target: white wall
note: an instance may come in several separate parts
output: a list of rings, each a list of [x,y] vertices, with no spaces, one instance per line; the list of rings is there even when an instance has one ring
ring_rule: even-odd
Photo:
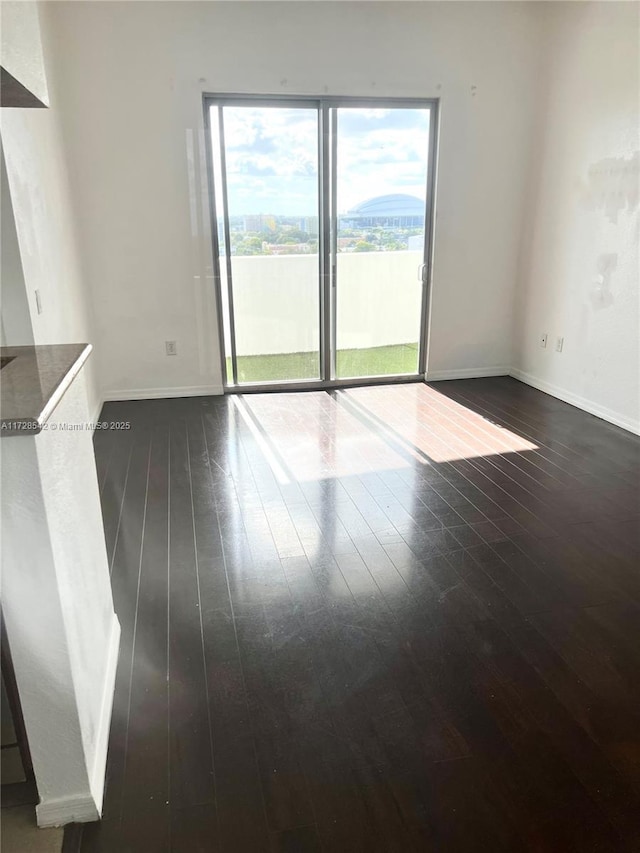
[[[0,195],[1,210],[0,215],[0,294],[1,346],[33,345],[34,338],[26,289],[5,163],[4,154],[0,152],[0,168],[1,172]]]
[[[319,348],[318,318],[319,310],[317,255],[276,255],[272,256],[239,256],[233,258],[233,290],[236,342],[236,351],[239,356],[260,354],[309,352]],[[419,322],[422,287],[416,276],[422,252],[397,251],[393,252],[348,253],[338,254],[338,279],[339,283],[337,313],[338,347],[344,349],[418,342],[420,330]]]
[[[395,252],[341,253],[337,255],[337,348],[344,349],[412,343],[418,343],[420,336],[420,316],[423,286],[417,275],[418,268],[422,261],[422,252],[408,251]]]
[[[2,543],[2,604],[40,801],[37,807],[38,824],[49,825],[98,819],[102,805],[108,738],[120,631],[113,607],[93,451],[91,430],[76,428],[89,420],[84,366],[39,435],[2,438],[1,521]]]
[[[545,94],[537,133],[524,236],[516,333],[514,376],[639,433],[640,429],[640,289],[639,272],[640,130],[639,103],[640,36],[637,3],[552,3],[548,5],[548,48],[545,54]],[[546,350],[541,348],[537,339],[543,333],[550,335]],[[563,353],[555,352],[556,336],[564,336]]]
[[[504,372],[510,367],[513,296],[535,96],[539,57],[539,3],[348,3],[57,2],[44,5],[56,39],[64,133],[80,227],[85,270],[92,289],[98,333],[96,347],[102,385],[108,395],[210,392],[222,388],[211,285],[206,176],[202,167],[202,92],[288,93],[439,97],[442,105],[434,279],[429,367],[431,373],[461,370]],[[178,340],[178,357],[166,358],[163,347],[165,339]]]
[[[58,92],[52,60],[53,48],[46,26],[39,29],[36,4],[28,2],[3,2],[0,7],[2,17],[3,45],[12,45],[11,55],[29,57],[31,75],[37,77],[33,58],[40,58],[39,75],[48,84],[50,99],[49,109],[19,109],[3,108],[0,112],[0,131],[27,298],[35,344],[93,342],[89,300],[77,242],[75,213],[71,204],[66,157],[59,128]],[[100,394],[94,374],[95,364],[91,361],[86,365],[90,410],[93,417],[99,404]],[[42,314],[36,313],[35,290],[41,293]],[[7,339],[13,334],[4,322]]]
[[[2,439],[2,602],[40,799],[37,811],[40,825],[95,819],[100,815],[119,632],[111,597],[91,433],[85,430]],[[69,187],[66,155],[60,132],[56,83],[48,27],[40,28],[36,4],[26,2],[1,4],[3,65],[42,99],[49,88],[50,109],[1,109],[0,132],[6,171],[2,181],[3,249],[10,249],[2,264],[2,333],[9,343],[51,344],[92,341],[90,310],[80,259]],[[90,358],[53,415],[70,423],[85,423],[96,416],[100,398]],[[42,314],[36,312],[35,290],[41,293]]]

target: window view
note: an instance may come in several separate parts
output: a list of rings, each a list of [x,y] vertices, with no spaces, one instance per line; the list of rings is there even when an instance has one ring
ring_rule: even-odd
[[[429,146],[429,111],[425,109],[398,109],[340,108],[337,112],[337,266],[336,373],[339,378],[418,373],[422,288],[416,272],[424,256],[426,187]]]
[[[325,197],[320,198],[319,102],[297,105],[224,105],[211,107],[215,194],[218,217],[227,373],[229,383],[270,383],[283,381],[333,379],[320,371],[320,341],[334,327],[332,360],[336,379],[418,374],[422,321],[422,284],[417,272],[424,259],[426,196],[430,125],[430,108],[391,108],[332,107],[330,133],[324,135],[324,145],[335,153],[325,185]],[[332,236],[330,266],[333,278],[321,313],[320,249],[321,207]]]
[[[238,381],[250,383],[319,378],[318,137],[318,118],[316,109],[244,106],[223,108],[226,178]]]

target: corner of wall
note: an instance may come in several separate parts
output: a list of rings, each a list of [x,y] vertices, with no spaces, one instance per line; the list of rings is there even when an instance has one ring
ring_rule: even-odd
[[[541,4],[544,23],[540,73],[541,86],[527,193],[527,209],[522,228],[518,278],[516,285],[512,376],[635,433],[640,419],[640,323],[637,234],[640,222],[637,187],[640,176],[640,156],[638,152],[640,43],[637,4],[611,3],[571,4]],[[548,335],[546,347],[539,345],[542,334]],[[562,350],[557,351],[557,338],[562,338]]]
[[[78,232],[79,220],[70,187],[68,153],[64,143],[56,76],[56,55],[60,48],[50,27],[50,4],[29,2],[2,3],[3,26],[3,50],[7,41],[9,54],[18,64],[24,57],[30,74],[41,81],[48,91],[50,106],[46,109],[20,109],[4,110],[2,116],[2,141],[24,282],[23,288],[29,311],[34,344],[96,343],[95,326]],[[88,393],[93,410],[100,396],[98,372],[92,363],[87,369]],[[39,293],[41,311],[36,310],[35,290]],[[5,333],[11,334],[5,321]]]

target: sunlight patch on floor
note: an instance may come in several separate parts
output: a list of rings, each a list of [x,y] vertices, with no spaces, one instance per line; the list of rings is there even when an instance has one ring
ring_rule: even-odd
[[[454,461],[535,451],[537,446],[526,438],[421,383],[391,386],[376,386],[337,390],[329,393],[319,392],[244,395],[234,397],[234,404],[241,417],[244,435],[256,443],[280,484],[363,474],[372,471],[392,471],[415,467],[416,463],[424,465],[437,465]]]

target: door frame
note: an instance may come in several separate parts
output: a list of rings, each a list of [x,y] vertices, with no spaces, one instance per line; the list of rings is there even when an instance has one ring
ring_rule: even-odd
[[[436,179],[440,114],[438,98],[425,98],[328,96],[323,97],[285,94],[202,93],[213,262],[214,293],[216,305],[221,373],[225,393],[253,393],[332,389],[346,387],[407,383],[424,381],[426,375],[432,290]],[[274,382],[238,384],[235,352],[231,257],[229,250],[226,257],[228,295],[230,314],[233,382],[229,383],[226,361],[221,273],[214,177],[214,166],[211,134],[210,107],[243,106],[292,106],[317,109],[318,129],[319,299],[320,365],[321,379],[282,380]],[[331,228],[331,222],[337,222],[336,197],[337,169],[333,167],[336,157],[337,133],[332,125],[339,107],[429,109],[429,152],[427,169],[423,269],[418,365],[418,373],[337,379],[335,373],[336,309],[332,291],[337,288],[336,266],[330,262],[335,255],[336,229]],[[222,194],[224,209],[222,213],[225,242],[229,248],[229,229],[224,156],[224,130],[221,122]]]

